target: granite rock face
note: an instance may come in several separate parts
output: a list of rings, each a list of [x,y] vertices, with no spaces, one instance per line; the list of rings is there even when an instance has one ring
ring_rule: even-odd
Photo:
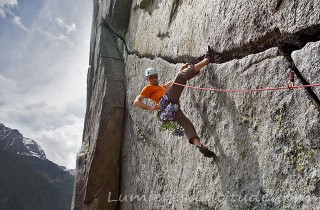
[[[102,1],[100,6],[96,0],[94,7],[90,59],[90,66],[88,70],[87,105],[86,115],[83,136],[83,143],[77,159],[77,169],[73,200],[73,209],[116,209],[117,203],[108,202],[105,198],[109,191],[115,194],[119,194],[120,176],[120,152],[123,134],[125,106],[124,65],[123,58],[118,48],[115,34],[102,18],[99,13],[102,6],[106,6]]]
[[[225,90],[248,90],[266,88],[286,88],[289,84],[289,73],[292,69],[295,74],[295,85],[320,84],[319,50],[320,42],[320,1],[238,1],[234,0],[207,2],[203,1],[181,0],[168,1],[156,0],[110,1],[95,1],[92,33],[90,63],[88,74],[88,102],[82,148],[78,157],[77,173],[73,204],[73,209],[250,209],[317,209],[320,204],[320,97],[319,87],[245,92],[220,92],[187,88],[183,92],[180,103],[182,109],[193,123],[203,143],[218,154],[216,160],[204,158],[194,146],[190,145],[185,137],[176,137],[164,131],[159,131],[156,113],[141,110],[132,106],[133,101],[147,83],[144,79],[144,69],[152,66],[158,69],[161,83],[172,81],[184,62],[197,62],[210,44],[215,50],[215,61],[206,66],[196,78],[189,81],[187,85]],[[146,101],[150,106],[152,101]]]
[[[294,51],[292,54],[293,59],[295,64],[308,83],[319,83],[320,73],[319,68],[320,70],[320,42],[309,42],[305,47],[300,50]],[[314,92],[315,92],[317,96],[320,96],[320,92],[319,88],[314,88]]]

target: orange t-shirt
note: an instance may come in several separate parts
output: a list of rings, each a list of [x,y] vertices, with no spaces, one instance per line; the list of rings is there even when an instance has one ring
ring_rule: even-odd
[[[152,85],[146,85],[141,92],[141,95],[144,97],[152,99],[154,102],[159,103],[159,102],[162,97],[166,92],[167,90],[165,86],[163,85],[156,86]]]

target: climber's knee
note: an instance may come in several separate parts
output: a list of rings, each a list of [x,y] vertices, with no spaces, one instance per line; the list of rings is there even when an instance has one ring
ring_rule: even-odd
[[[195,139],[196,140],[199,140],[200,141],[199,137],[197,136],[195,136],[191,138],[190,137],[189,142],[190,144],[194,144]]]
[[[189,65],[188,67],[179,72],[178,76],[184,79],[185,80],[189,80],[193,78],[194,77],[200,73],[194,70],[194,65]]]

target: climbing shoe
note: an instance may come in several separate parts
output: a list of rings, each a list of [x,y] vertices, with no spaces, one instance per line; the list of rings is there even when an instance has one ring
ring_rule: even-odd
[[[214,54],[213,50],[209,47],[211,46],[208,46],[208,49],[205,55],[204,54],[204,58],[208,58],[210,63],[213,62],[214,57],[213,59]]]
[[[199,146],[197,146],[199,150],[204,156],[210,158],[214,158],[215,160],[216,156],[215,153],[211,151],[206,147],[203,145]]]

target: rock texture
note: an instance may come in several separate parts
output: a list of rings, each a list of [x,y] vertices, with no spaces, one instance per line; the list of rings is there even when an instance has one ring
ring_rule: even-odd
[[[94,7],[90,60],[90,66],[88,72],[88,78],[87,107],[83,137],[83,144],[77,160],[77,170],[74,193],[73,204],[73,209],[115,209],[118,203],[108,202],[105,198],[109,191],[115,194],[119,194],[120,164],[120,151],[123,133],[125,106],[125,88],[123,79],[124,77],[124,63],[116,42],[116,36],[103,20],[98,11],[102,6],[106,6],[103,1],[99,6],[97,1]]]
[[[320,96],[319,87],[302,89],[239,93],[214,92],[186,88],[181,98],[181,107],[193,123],[203,142],[218,154],[218,160],[206,159],[184,138],[173,136],[169,133],[159,131],[155,114],[132,107],[132,102],[146,83],[144,79],[144,69],[153,65],[160,73],[160,80],[166,83],[173,79],[183,62],[197,62],[209,44],[215,49],[215,61],[204,68],[200,75],[187,83],[192,86],[226,89],[255,89],[267,87],[283,87],[289,84],[289,67],[295,72],[295,85],[320,83],[319,47],[320,43],[320,0],[290,1],[286,0],[268,1],[239,1],[235,0],[210,2],[186,0],[163,1],[159,0],[95,1],[92,32],[90,63],[88,78],[88,102],[82,148],[78,157],[77,173],[73,204],[73,209],[251,209],[317,209],[320,204]]]

